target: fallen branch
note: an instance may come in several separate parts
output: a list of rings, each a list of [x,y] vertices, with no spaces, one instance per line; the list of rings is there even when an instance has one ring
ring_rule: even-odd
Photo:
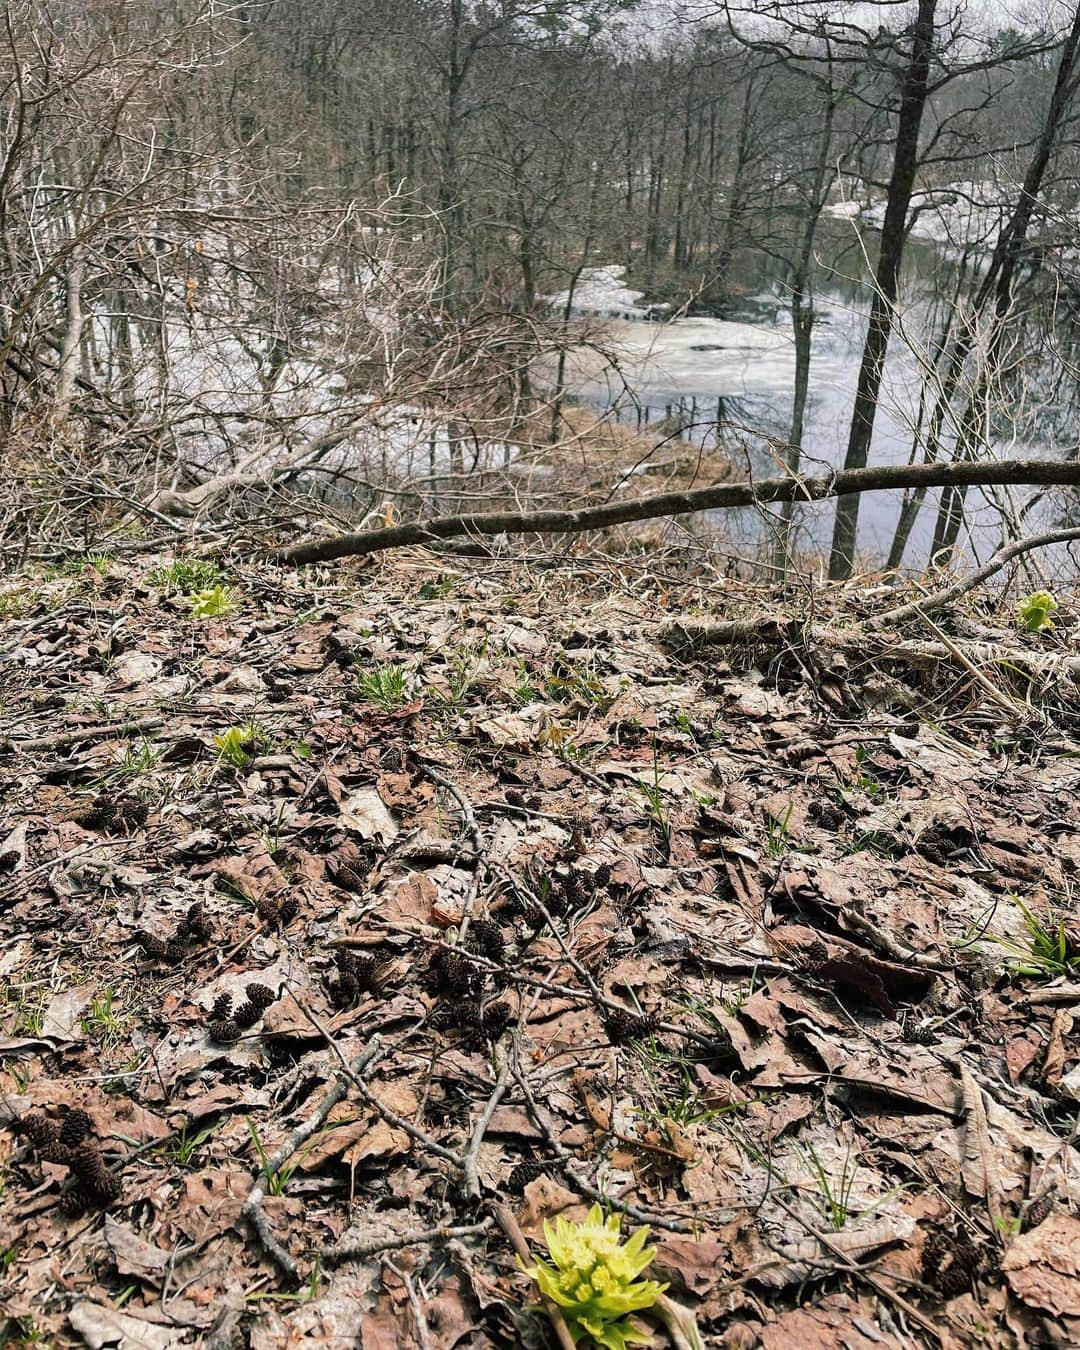
[[[241,1207],[241,1216],[252,1225],[265,1250],[292,1284],[299,1284],[299,1273],[296,1263],[271,1231],[261,1207],[268,1182],[307,1139],[322,1127],[332,1109],[344,1096],[350,1082],[358,1083],[363,1072],[381,1051],[381,1039],[375,1035],[361,1055],[343,1072],[338,1074],[317,1108],[308,1118],[288,1134],[265,1165]]]
[[[899,621],[917,615],[926,615],[948,606],[1004,568],[1012,559],[1036,548],[1080,540],[1080,526],[1025,537],[1010,542],[998,550],[981,566],[957,582],[910,603],[869,618],[867,626],[873,628],[893,625]]]
[[[305,541],[267,554],[270,559],[285,564],[306,564],[466,536],[571,533],[651,519],[715,510],[800,500],[813,501],[877,490],[955,486],[1026,485],[1080,485],[1080,461],[1014,460],[981,463],[965,462],[891,466],[839,471],[816,477],[794,478],[786,476],[753,482],[727,483],[689,491],[664,493],[573,510],[479,513],[435,519]]]
[[[337,1264],[347,1260],[361,1259],[387,1251],[403,1249],[410,1246],[424,1245],[438,1241],[449,1241],[462,1237],[482,1234],[491,1228],[491,1219],[485,1219],[477,1223],[466,1225],[437,1227],[412,1231],[388,1237],[366,1241],[352,1241],[344,1238],[336,1244],[321,1248],[320,1255],[325,1264]]]

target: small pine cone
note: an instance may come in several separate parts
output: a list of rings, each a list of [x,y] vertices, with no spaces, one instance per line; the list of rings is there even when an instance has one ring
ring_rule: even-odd
[[[93,1122],[87,1112],[79,1108],[72,1108],[66,1114],[60,1126],[59,1138],[62,1145],[69,1149],[74,1149],[81,1144],[93,1133]]]
[[[370,867],[366,860],[361,857],[357,857],[333,862],[330,867],[331,878],[336,885],[343,889],[356,893],[361,892],[365,886]]]
[[[982,1264],[981,1252],[963,1230],[953,1237],[940,1230],[931,1235],[924,1246],[921,1272],[923,1281],[935,1288],[948,1300],[969,1292]]]
[[[469,929],[468,938],[471,949],[498,964],[502,964],[505,958],[506,944],[499,926],[493,919],[475,919]]]
[[[366,955],[354,955],[350,953],[349,973],[357,983],[361,991],[376,992],[379,987],[377,974],[380,963],[373,957]]]
[[[261,1010],[268,1008],[277,1000],[277,994],[268,987],[260,983],[250,983],[244,988],[249,1003]]]
[[[63,1194],[59,1201],[59,1208],[64,1215],[69,1218],[79,1218],[93,1205],[93,1198],[88,1188],[83,1183],[76,1183],[73,1187]]]
[[[819,938],[813,941],[803,955],[803,969],[811,975],[820,970],[829,960],[828,946]]]
[[[236,1021],[231,1017],[211,1021],[208,1027],[210,1039],[219,1044],[228,1044],[236,1040],[240,1033],[240,1029]]]
[[[31,1112],[22,1117],[17,1126],[19,1132],[26,1136],[30,1144],[40,1154],[44,1154],[60,1145],[60,1131],[57,1123],[39,1112]]]
[[[233,1013],[232,1020],[240,1030],[248,1030],[262,1017],[262,1009],[248,1002],[244,1002]]]
[[[149,813],[148,803],[128,798],[117,803],[113,810],[113,823],[120,829],[127,832],[140,828],[146,823]]]
[[[281,913],[281,901],[272,897],[265,897],[257,902],[256,907],[259,918],[265,922],[272,925],[279,922]]]
[[[359,982],[349,971],[343,971],[338,978],[328,983],[328,991],[333,1005],[341,1011],[353,1007],[356,1003],[361,992]]]
[[[530,930],[535,933],[539,932],[546,924],[547,920],[542,910],[536,905],[528,905],[525,909],[522,916],[525,923]]]
[[[523,794],[517,790],[512,788],[506,790],[504,794],[504,798],[507,804],[520,809],[526,809],[526,803]]]
[[[474,985],[475,969],[461,952],[438,947],[432,955],[428,968],[428,977],[434,984],[435,990],[461,995],[467,995]]]
[[[229,993],[223,992],[217,996],[211,1010],[209,1021],[214,1022],[226,1020],[232,1015],[232,998]]]
[[[489,1004],[484,1010],[481,1021],[482,1029],[486,1037],[493,1041],[498,1040],[510,1024],[512,1017],[512,1012],[509,1004],[503,1000]]]
[[[904,1035],[905,1042],[916,1045],[929,1046],[936,1044],[938,1037],[931,1025],[911,1023],[905,1028]]]
[[[427,1025],[433,1031],[442,1031],[455,1027],[457,1023],[457,1009],[453,1004],[446,1002],[441,1002],[428,1014]]]
[[[184,919],[177,931],[177,937],[193,941],[208,942],[212,936],[213,931],[209,916],[204,905],[200,902],[195,902],[190,906]]]
[[[611,1044],[618,1044],[647,1037],[655,1030],[656,1020],[653,1016],[637,1016],[625,1010],[620,1009],[604,1012],[604,1024]]]
[[[72,818],[74,822],[83,828],[97,832],[108,831],[115,822],[117,811],[114,802],[107,796],[99,795],[85,806],[76,811]]]
[[[577,870],[571,870],[567,874],[562,884],[562,891],[567,907],[572,908],[579,904],[582,898],[581,876]]]
[[[1029,1231],[1037,1227],[1048,1217],[1055,1207],[1055,1199],[1053,1191],[1046,1194],[1029,1208],[1024,1218],[1024,1231]]]
[[[513,1194],[523,1194],[527,1184],[546,1173],[550,1164],[543,1161],[530,1160],[521,1162],[514,1167],[507,1180],[507,1189]]]
[[[282,927],[286,927],[295,920],[299,913],[300,903],[296,895],[290,895],[281,902],[279,913],[279,922]]]
[[[612,877],[612,870],[609,864],[604,863],[598,866],[594,874],[594,884],[597,890],[606,891],[610,888]]]
[[[164,960],[168,955],[171,944],[151,933],[140,930],[136,935],[136,939],[146,955],[155,960]]]
[[[120,1184],[117,1178],[111,1173],[106,1165],[99,1146],[96,1141],[87,1139],[71,1151],[69,1166],[78,1179],[94,1197],[105,1201],[114,1199],[120,1194]]]

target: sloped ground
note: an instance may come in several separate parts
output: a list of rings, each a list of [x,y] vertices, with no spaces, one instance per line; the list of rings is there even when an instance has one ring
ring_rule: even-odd
[[[696,622],[714,617],[718,589],[664,586],[614,571],[446,571],[422,557],[324,573],[231,573],[235,613],[195,619],[177,576],[114,564],[6,586],[0,858],[2,1285],[7,1344],[406,1347],[542,1345],[546,1329],[510,1245],[515,1221],[537,1251],[544,1217],[580,1217],[598,1196],[654,1227],[657,1272],[712,1346],[1075,1345],[1080,1339],[1080,1231],[1076,1137],[1080,1065],[1072,1014],[1079,991],[1076,706],[995,667],[977,679],[963,663],[889,660],[807,642],[694,647],[665,634],[674,602]],[[728,584],[719,597],[728,618],[751,612],[755,595]]]

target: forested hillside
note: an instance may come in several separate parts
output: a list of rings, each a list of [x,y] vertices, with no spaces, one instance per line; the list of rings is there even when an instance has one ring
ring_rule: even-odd
[[[971,6],[955,0],[252,0],[9,0],[0,42],[0,1343],[142,1350],[343,1347],[1016,1347],[1080,1344],[1079,798],[1080,7],[1070,0]]]

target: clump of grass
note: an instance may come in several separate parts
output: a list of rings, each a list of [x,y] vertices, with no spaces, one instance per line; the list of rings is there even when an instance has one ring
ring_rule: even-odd
[[[1010,953],[1008,963],[1014,974],[1035,978],[1050,979],[1080,972],[1080,948],[1070,938],[1063,918],[1049,910],[1043,919],[1016,896],[1012,896],[1013,901],[1023,916],[1027,940],[1023,943],[992,934],[992,941]]]
[[[220,581],[220,572],[217,564],[209,560],[180,558],[168,565],[155,568],[146,576],[147,583],[168,593],[177,594],[190,594],[210,588]]]
[[[357,678],[357,687],[360,694],[365,700],[388,712],[397,710],[405,703],[405,668],[399,665],[389,664],[376,667],[360,673]]]

